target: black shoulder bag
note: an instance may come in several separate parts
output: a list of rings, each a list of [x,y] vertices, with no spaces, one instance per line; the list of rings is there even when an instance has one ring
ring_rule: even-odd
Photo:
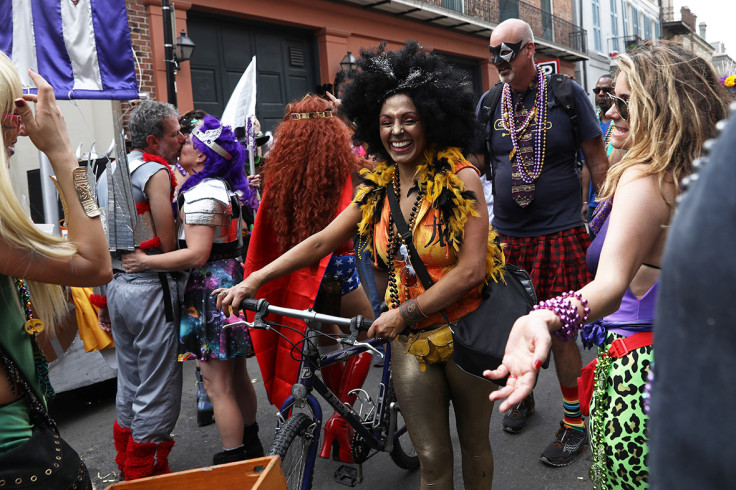
[[[16,489],[25,489],[64,490],[70,489],[89,490],[93,489],[87,468],[77,452],[60,436],[56,424],[47,411],[43,401],[37,396],[23,373],[8,352],[0,344],[0,364],[4,367],[12,386],[24,392],[30,412],[30,419],[33,424],[32,436],[18,446],[0,454],[0,486]]]
[[[482,289],[482,302],[476,310],[464,316],[452,327],[454,344],[453,361],[463,370],[480,378],[485,369],[495,369],[501,364],[509,335],[515,321],[529,312],[537,301],[531,278],[526,270],[512,264],[506,264],[503,281],[489,283]],[[407,246],[412,264],[425,289],[428,290],[434,283],[426,269],[414,246],[411,232],[404,219],[394,189],[389,185],[386,190],[394,223]],[[505,385],[505,379],[493,381],[500,385]]]

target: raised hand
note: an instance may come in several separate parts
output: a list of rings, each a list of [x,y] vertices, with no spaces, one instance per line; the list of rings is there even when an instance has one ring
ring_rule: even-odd
[[[26,94],[15,100],[16,110],[23,120],[24,134],[29,136],[34,145],[48,156],[53,166],[54,157],[62,155],[73,155],[63,115],[56,103],[53,89],[41,75],[29,70],[29,74],[38,90],[38,94]],[[28,102],[36,102],[36,110],[34,114]]]
[[[542,364],[546,359],[551,345],[549,326],[555,319],[554,314],[547,310],[538,310],[517,319],[509,336],[502,364],[496,370],[487,370],[482,374],[489,379],[500,379],[509,376],[506,386],[491,393],[489,398],[493,401],[505,399],[499,406],[500,412],[505,412],[519,403],[531,392],[536,381],[536,376]]]

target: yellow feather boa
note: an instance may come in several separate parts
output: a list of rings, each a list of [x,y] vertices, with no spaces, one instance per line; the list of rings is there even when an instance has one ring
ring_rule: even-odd
[[[455,251],[459,251],[464,238],[465,224],[470,216],[480,216],[474,205],[478,201],[472,192],[467,191],[465,184],[456,176],[456,168],[466,161],[458,148],[451,147],[438,151],[431,147],[425,151],[423,162],[417,166],[414,178],[432,206],[441,210],[447,226],[447,242]],[[360,172],[364,182],[359,188],[353,202],[361,208],[362,218],[358,225],[358,234],[365,248],[372,249],[374,226],[380,219],[387,186],[391,184],[396,166],[385,162],[378,162],[373,170],[364,169]],[[485,282],[503,280],[503,270],[506,261],[501,246],[497,241],[497,234],[489,225],[486,260],[486,278]]]

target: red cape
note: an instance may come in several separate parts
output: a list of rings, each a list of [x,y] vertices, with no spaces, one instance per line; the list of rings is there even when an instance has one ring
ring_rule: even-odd
[[[300,361],[300,353],[293,349],[289,343],[274,332],[251,329],[250,334],[269,400],[274,405],[279,408],[290,394],[291,386],[296,382]],[[313,306],[324,273],[332,254],[322,258],[316,269],[308,267],[264,284],[257,293],[257,297],[265,299],[272,305],[302,310]],[[245,277],[268,264],[279,257],[281,253],[274,234],[271,218],[262,206],[257,213],[244,266]],[[304,332],[305,326],[304,321],[270,314],[268,319]],[[340,211],[346,208],[352,200],[352,183],[347,179],[340,198]],[[300,348],[304,335],[282,327],[279,331]],[[248,321],[253,321],[255,313],[247,312]]]

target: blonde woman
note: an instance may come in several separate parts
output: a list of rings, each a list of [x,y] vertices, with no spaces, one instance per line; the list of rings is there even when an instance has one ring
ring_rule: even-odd
[[[691,172],[693,159],[701,154],[704,142],[714,134],[715,123],[727,115],[727,97],[711,65],[690,51],[669,42],[655,46],[647,44],[617,58],[618,68],[612,105],[607,114],[614,126],[610,142],[615,148],[628,151],[621,161],[610,168],[599,196],[600,203],[592,222],[598,234],[586,253],[588,266],[596,278],[578,291],[542,302],[529,314],[517,320],[509,339],[503,363],[496,371],[485,371],[491,379],[510,375],[507,386],[490,395],[491,400],[506,399],[499,407],[502,412],[519,402],[532,389],[537,372],[548,352],[552,331],[568,341],[585,324],[581,334],[584,343],[598,345],[598,356],[589,427],[593,462],[591,478],[597,488],[640,488],[648,483],[647,415],[644,409],[644,394],[653,355],[652,330],[662,254],[681,178]]]
[[[18,75],[12,63],[4,54],[0,53],[0,108],[2,116],[2,144],[6,151],[0,153],[0,203],[0,293],[2,297],[0,331],[0,481],[10,476],[24,480],[38,473],[36,480],[39,488],[92,487],[84,466],[76,456],[76,465],[46,475],[44,467],[28,468],[29,474],[24,474],[24,468],[10,467],[5,463],[19,457],[19,451],[38,441],[36,434],[44,408],[33,404],[34,399],[45,405],[43,367],[40,360],[34,362],[34,351],[39,351],[34,336],[43,327],[46,334],[53,332],[53,323],[67,313],[67,303],[59,284],[74,286],[89,286],[105,284],[111,279],[111,263],[100,221],[95,215],[96,207],[88,197],[89,185],[84,185],[75,175],[78,164],[74,156],[61,113],[56,105],[52,87],[40,76],[30,71],[30,76],[38,89],[38,95],[23,94]],[[8,172],[8,160],[19,135],[27,135],[38,149],[46,154],[50,161],[65,205],[65,216],[68,228],[68,240],[40,232],[25,214],[13,191]],[[36,102],[35,116],[28,102]]]

